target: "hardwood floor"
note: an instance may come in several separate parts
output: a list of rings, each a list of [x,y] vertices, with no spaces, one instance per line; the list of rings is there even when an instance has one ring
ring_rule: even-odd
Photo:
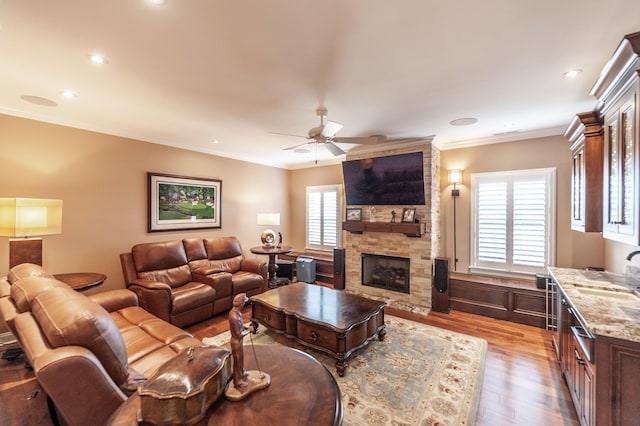
[[[511,425],[579,425],[569,393],[561,375],[551,343],[550,333],[542,329],[456,311],[446,314],[432,312],[426,317],[387,308],[386,313],[450,330],[483,338],[488,342],[482,394],[476,424],[480,426]],[[31,370],[24,368],[24,358],[13,361],[0,360],[0,424],[9,426],[26,425],[51,425],[46,408],[46,397],[40,389]],[[215,335],[228,329],[226,314],[218,316],[188,328],[190,332],[199,338]],[[249,308],[245,308],[244,315],[248,322],[250,313]]]

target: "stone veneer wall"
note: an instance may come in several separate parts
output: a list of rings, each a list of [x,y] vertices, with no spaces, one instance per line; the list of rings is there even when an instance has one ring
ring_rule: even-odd
[[[392,305],[397,301],[399,306],[408,305],[431,309],[431,289],[432,259],[438,256],[440,239],[439,222],[440,199],[439,188],[439,174],[440,152],[429,142],[420,145],[386,150],[373,153],[347,154],[347,160],[353,160],[421,151],[423,151],[425,192],[426,204],[416,206],[416,216],[421,223],[425,223],[426,233],[421,237],[408,237],[403,234],[376,232],[365,232],[361,234],[354,234],[344,231],[343,239],[345,251],[345,286],[347,290],[389,300]],[[361,285],[361,253],[366,253],[391,256],[406,257],[410,259],[410,295]],[[381,222],[391,222],[392,210],[396,211],[396,221],[401,221],[403,206],[375,206],[375,220]],[[362,207],[364,221],[369,221],[371,217],[371,206],[349,206],[348,207]]]

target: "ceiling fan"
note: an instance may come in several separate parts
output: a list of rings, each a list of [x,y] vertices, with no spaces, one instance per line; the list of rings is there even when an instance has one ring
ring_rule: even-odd
[[[375,144],[381,142],[389,142],[392,140],[387,140],[385,136],[379,135],[364,137],[337,137],[336,134],[342,129],[343,125],[338,123],[326,120],[327,114],[327,109],[319,106],[316,110],[316,115],[320,117],[320,125],[309,130],[308,133],[307,142],[283,149],[286,150],[294,150],[308,144],[324,145],[334,156],[345,154],[344,150],[334,143],[365,144]],[[296,135],[288,135],[291,136],[298,136]]]

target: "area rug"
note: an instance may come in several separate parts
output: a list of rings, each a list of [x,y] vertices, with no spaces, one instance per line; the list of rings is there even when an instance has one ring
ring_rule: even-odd
[[[281,344],[301,350],[312,355],[328,368],[338,383],[343,397],[345,426],[377,425],[403,426],[408,425],[474,425],[481,392],[487,344],[485,340],[392,316],[385,315],[387,334],[382,342],[375,340],[352,356],[344,377],[339,377],[335,368],[335,359],[324,353],[306,347],[285,336],[268,330],[260,326],[257,334],[245,337],[245,344]],[[202,339],[207,345],[228,346],[230,333],[226,332],[211,338]]]

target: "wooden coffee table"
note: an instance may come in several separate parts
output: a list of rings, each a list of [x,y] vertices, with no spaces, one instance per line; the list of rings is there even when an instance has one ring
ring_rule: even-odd
[[[308,354],[280,345],[254,345],[260,368],[271,376],[271,384],[267,388],[260,390],[243,400],[235,402],[227,400],[223,395],[210,407],[205,417],[195,425],[245,425],[318,426],[337,426],[342,424],[343,416],[343,407],[340,390],[333,376],[324,366]],[[140,396],[135,392],[112,416],[107,424],[111,426],[137,426],[140,407]],[[250,370],[258,370],[251,346],[245,343],[245,369]]]
[[[384,311],[385,303],[322,286],[304,283],[296,283],[273,289],[250,298],[252,305],[252,321],[257,331],[258,322],[271,330],[282,333],[306,346],[326,352],[337,359],[336,370],[340,376],[344,376],[349,357],[357,350],[365,346],[376,337],[382,341],[386,333],[384,319]]]

